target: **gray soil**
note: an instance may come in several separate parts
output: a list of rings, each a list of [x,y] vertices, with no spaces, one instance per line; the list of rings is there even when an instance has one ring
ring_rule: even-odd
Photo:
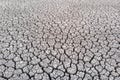
[[[0,0],[0,80],[120,80],[120,0]]]

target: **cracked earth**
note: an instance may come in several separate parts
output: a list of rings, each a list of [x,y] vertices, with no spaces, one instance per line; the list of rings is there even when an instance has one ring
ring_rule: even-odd
[[[119,0],[79,0],[0,0],[0,80],[120,80],[120,5]]]

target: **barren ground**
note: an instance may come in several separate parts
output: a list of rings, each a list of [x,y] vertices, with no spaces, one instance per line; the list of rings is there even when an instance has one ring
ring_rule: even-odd
[[[120,80],[120,5],[119,0],[0,0],[0,80]]]

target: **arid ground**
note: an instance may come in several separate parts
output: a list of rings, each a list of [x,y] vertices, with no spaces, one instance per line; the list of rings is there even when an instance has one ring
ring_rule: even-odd
[[[0,80],[120,80],[120,0],[0,0]]]

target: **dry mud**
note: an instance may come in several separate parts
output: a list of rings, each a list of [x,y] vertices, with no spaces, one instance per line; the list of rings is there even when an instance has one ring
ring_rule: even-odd
[[[0,0],[0,80],[120,80],[120,5],[119,0]]]

